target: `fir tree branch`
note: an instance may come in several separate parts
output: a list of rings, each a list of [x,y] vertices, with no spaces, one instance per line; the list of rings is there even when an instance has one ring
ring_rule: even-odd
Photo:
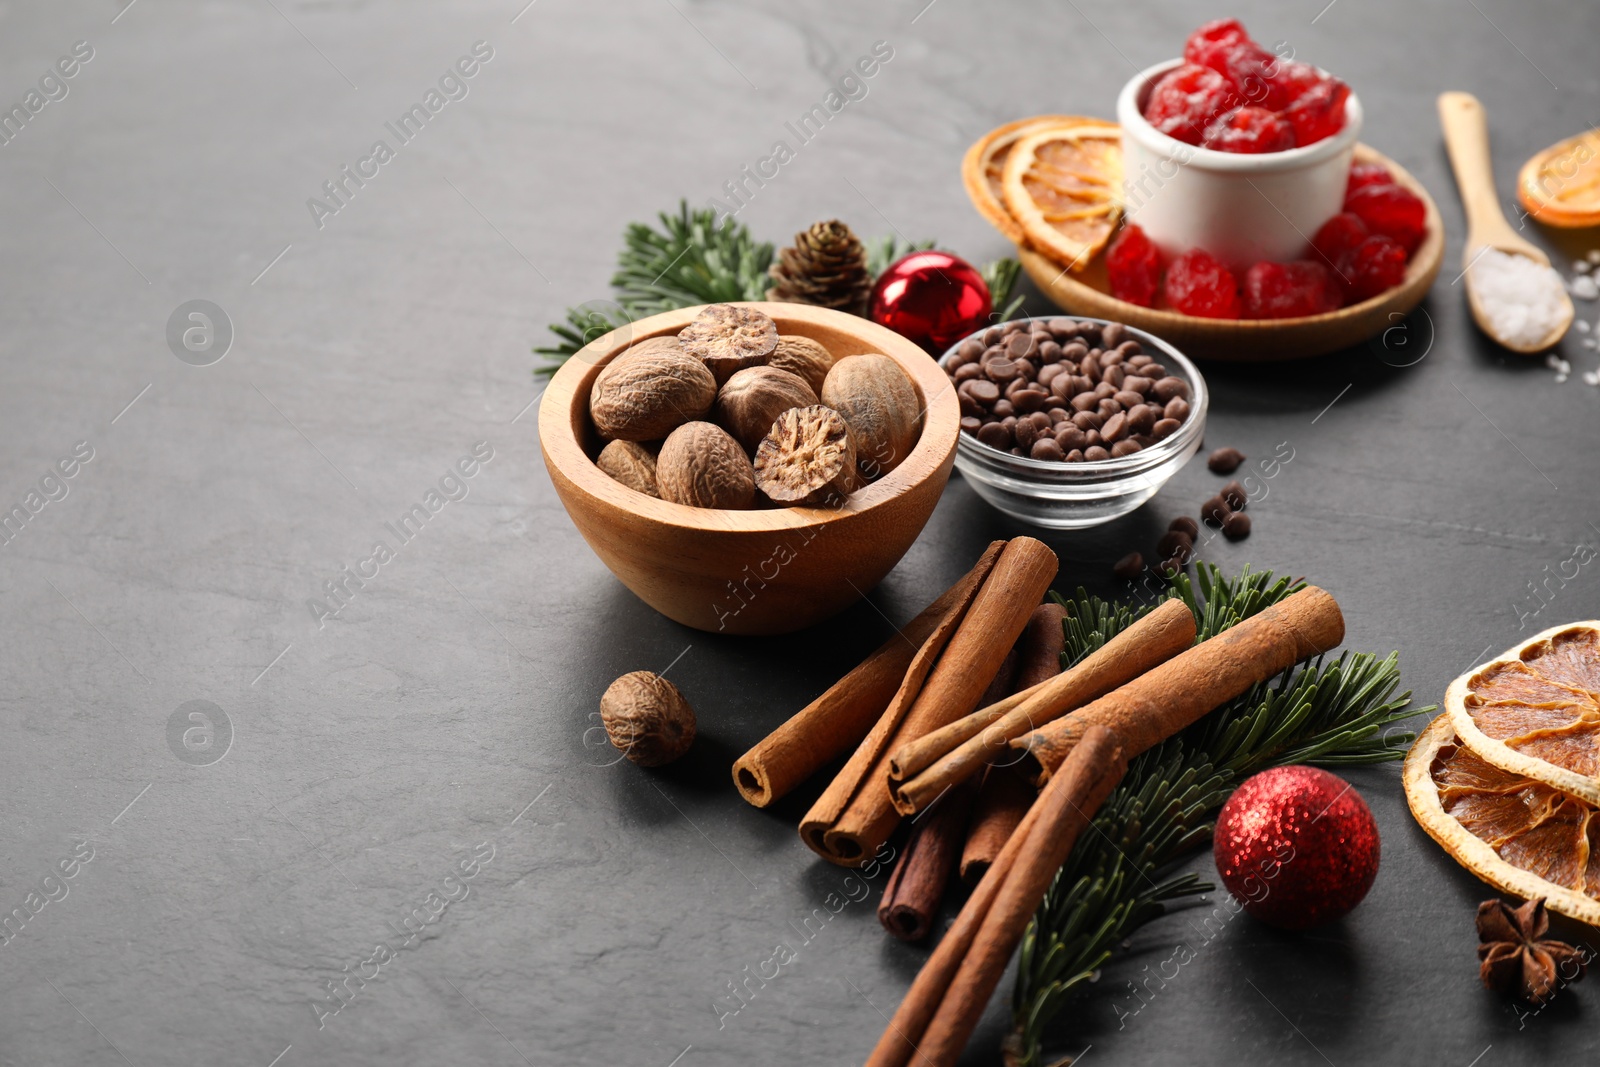
[[[1242,778],[1270,767],[1301,763],[1343,765],[1400,759],[1413,736],[1391,725],[1433,708],[1411,709],[1409,693],[1394,694],[1399,681],[1397,657],[1347,652],[1299,665],[1231,701],[1177,735],[1136,758],[1064,864],[1024,938],[1013,998],[1013,1030],[1006,1040],[1006,1059],[1022,1067],[1039,1067],[1045,1030],[1130,933],[1165,912],[1165,902],[1213,889],[1193,874],[1163,876],[1164,871],[1209,840],[1216,813]],[[1180,574],[1170,592],[1184,601],[1196,616],[1199,641],[1214,635],[1304,587],[1304,582],[1246,570],[1230,581],[1213,566],[1199,565],[1195,582]],[[1074,598],[1057,598],[1066,608],[1064,665],[1088,655],[1148,611],[1107,602],[1080,590]]]

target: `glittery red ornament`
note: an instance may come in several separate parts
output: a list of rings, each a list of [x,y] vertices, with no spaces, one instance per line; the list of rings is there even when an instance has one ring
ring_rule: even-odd
[[[993,309],[990,291],[979,272],[964,260],[944,252],[930,250],[909,254],[888,267],[876,281],[869,299],[869,317],[875,322],[896,331],[936,355],[987,323]]]
[[[1347,914],[1365,897],[1377,874],[1380,854],[1379,830],[1365,802],[1349,783],[1326,771],[1304,765],[1269,769],[1250,778],[1235,791],[1220,811],[1214,836],[1214,859],[1223,883],[1249,914],[1270,925],[1289,930],[1311,929]]]

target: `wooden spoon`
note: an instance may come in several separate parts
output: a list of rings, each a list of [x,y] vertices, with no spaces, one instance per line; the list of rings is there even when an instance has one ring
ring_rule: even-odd
[[[1555,345],[1570,328],[1575,312],[1570,298],[1563,292],[1564,312],[1556,329],[1533,345],[1518,344],[1497,334],[1481,304],[1470,267],[1485,247],[1528,258],[1548,269],[1551,265],[1547,254],[1512,230],[1499,205],[1492,174],[1485,109],[1475,96],[1462,92],[1445,92],[1438,99],[1438,109],[1446,143],[1467,218],[1468,231],[1463,254],[1463,270],[1470,307],[1478,326],[1501,346],[1527,355],[1542,352]]]

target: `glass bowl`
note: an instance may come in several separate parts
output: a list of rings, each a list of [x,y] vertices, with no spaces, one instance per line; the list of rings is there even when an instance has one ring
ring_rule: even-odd
[[[1037,460],[1000,451],[963,432],[958,437],[955,465],[980,497],[1002,512],[1030,524],[1053,529],[1075,529],[1099,525],[1133,511],[1157,492],[1196,452],[1203,441],[1209,393],[1198,368],[1180,352],[1151,333],[1123,324],[1128,338],[1139,342],[1145,352],[1190,387],[1190,415],[1172,435],[1126,457],[1074,463]],[[1060,316],[1056,319],[1107,326],[1111,320]],[[939,358],[941,370],[967,337],[960,339]],[[968,336],[980,337],[993,326]]]

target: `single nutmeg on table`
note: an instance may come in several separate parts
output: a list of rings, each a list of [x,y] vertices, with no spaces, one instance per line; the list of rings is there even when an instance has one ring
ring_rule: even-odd
[[[600,714],[608,739],[634,763],[646,767],[660,766],[677,759],[690,749],[696,735],[696,718],[691,706],[673,683],[650,671],[635,671],[619,677],[607,689],[600,699]]]

